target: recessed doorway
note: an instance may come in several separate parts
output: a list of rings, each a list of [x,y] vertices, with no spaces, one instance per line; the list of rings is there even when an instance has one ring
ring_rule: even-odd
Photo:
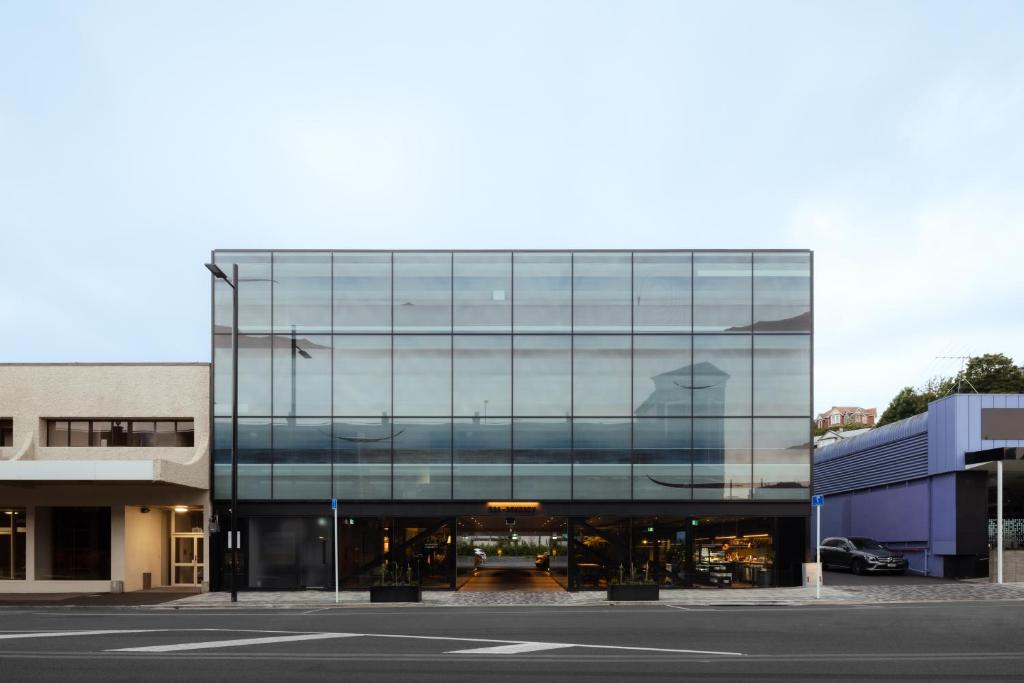
[[[180,511],[176,509],[172,512],[171,547],[171,583],[175,586],[200,586],[204,580],[204,555],[203,512],[194,510]]]
[[[568,527],[566,518],[541,516],[480,515],[459,518],[457,552],[457,588],[462,591],[488,592],[497,591],[565,591],[568,584]]]

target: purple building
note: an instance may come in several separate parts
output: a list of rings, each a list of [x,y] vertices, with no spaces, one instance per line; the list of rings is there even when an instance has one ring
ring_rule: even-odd
[[[927,412],[820,449],[814,453],[814,493],[826,496],[821,519],[821,536],[865,536],[874,538],[905,554],[913,572],[939,577],[960,578],[988,576],[989,547],[996,547],[997,526],[1002,526],[1003,548],[1024,547],[1024,478],[1019,470],[1024,458],[1024,395],[998,395],[956,394],[930,403]],[[1002,496],[998,495],[997,478],[1002,478]],[[1006,466],[1006,476],[996,474]]]

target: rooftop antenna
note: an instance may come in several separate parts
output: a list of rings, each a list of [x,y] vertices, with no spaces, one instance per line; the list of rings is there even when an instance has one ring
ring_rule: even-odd
[[[935,359],[956,359],[961,361],[961,365],[960,370],[957,376],[957,393],[961,393],[962,383],[966,382],[975,393],[979,393],[973,385],[964,375],[965,363],[973,357],[969,356],[936,356]]]

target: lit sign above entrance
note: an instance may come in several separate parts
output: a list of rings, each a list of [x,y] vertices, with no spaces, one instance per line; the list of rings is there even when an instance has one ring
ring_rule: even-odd
[[[486,504],[489,511],[502,512],[527,511],[533,511],[539,508],[539,502],[531,501],[491,501]]]

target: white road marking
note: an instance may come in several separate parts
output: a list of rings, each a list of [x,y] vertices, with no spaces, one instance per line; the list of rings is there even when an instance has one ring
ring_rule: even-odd
[[[193,650],[234,647],[289,642],[354,637],[362,634],[344,633],[307,633],[307,634],[226,640],[183,643],[175,644],[113,649],[105,650],[109,652],[167,652]]]
[[[140,630],[136,629],[128,630],[123,629],[119,630],[86,630],[84,631],[40,632],[5,634],[0,634],[0,639],[15,639],[32,638],[55,637],[78,636],[103,635],[115,634],[138,633],[165,632],[165,629],[148,629]]]
[[[445,654],[511,654],[567,648],[572,646],[571,644],[532,642],[524,642],[517,644],[496,646],[450,651]]]

